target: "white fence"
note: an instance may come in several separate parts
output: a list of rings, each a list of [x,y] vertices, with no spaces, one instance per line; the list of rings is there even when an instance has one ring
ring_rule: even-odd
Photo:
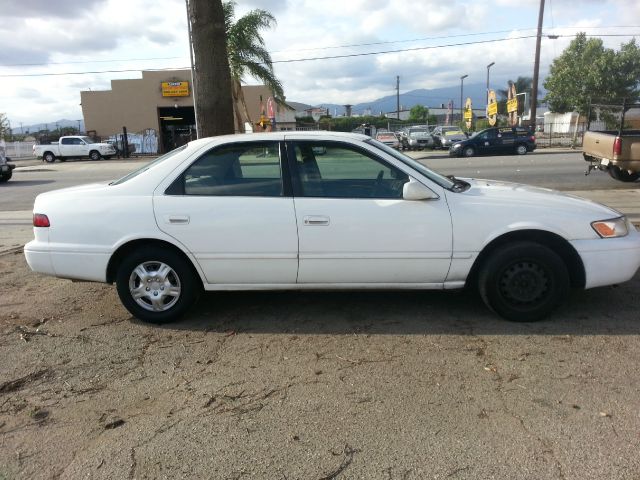
[[[5,146],[6,156],[13,158],[18,158],[33,157],[33,147],[36,142],[20,142],[16,141],[14,142],[6,142]]]

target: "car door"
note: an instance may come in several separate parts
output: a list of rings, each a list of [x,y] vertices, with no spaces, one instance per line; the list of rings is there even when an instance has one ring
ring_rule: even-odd
[[[62,138],[60,141],[59,146],[60,155],[63,156],[70,157],[81,156],[82,147],[84,144],[81,139],[77,138],[70,137],[66,138]]]
[[[268,285],[295,284],[298,264],[298,242],[293,200],[289,181],[284,182],[279,142],[254,141],[223,145],[209,150],[192,163],[164,192],[154,194],[154,211],[159,228],[179,241],[191,252],[200,265],[209,284]]]
[[[292,173],[299,240],[299,261],[298,284],[436,284],[445,281],[451,261],[452,239],[450,213],[444,197],[420,201],[407,201],[402,198],[403,185],[409,180],[409,174],[376,155],[372,150],[345,142],[309,141],[287,141],[287,147]]]
[[[496,130],[487,130],[477,135],[476,145],[478,153],[487,155],[494,154],[499,150],[500,146],[500,140],[497,136]]]

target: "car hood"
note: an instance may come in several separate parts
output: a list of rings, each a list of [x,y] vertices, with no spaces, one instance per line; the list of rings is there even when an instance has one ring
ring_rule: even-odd
[[[550,189],[528,185],[516,183],[483,179],[470,179],[462,179],[470,184],[470,188],[462,194],[472,201],[476,198],[484,204],[499,206],[506,208],[524,211],[534,209],[543,211],[550,210],[555,213],[564,212],[575,215],[582,213],[588,216],[594,216],[594,219],[605,219],[623,215],[614,209],[588,199]]]

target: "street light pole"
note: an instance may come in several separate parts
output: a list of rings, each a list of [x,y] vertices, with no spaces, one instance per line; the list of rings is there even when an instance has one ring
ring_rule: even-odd
[[[460,122],[464,121],[463,120],[463,83],[464,79],[468,77],[467,73],[464,75],[460,77],[461,82],[460,101]]]
[[[491,63],[487,65],[487,78],[486,83],[487,103],[488,105],[489,97],[490,84],[489,81],[490,69],[494,64],[495,66],[495,62],[491,62]]]

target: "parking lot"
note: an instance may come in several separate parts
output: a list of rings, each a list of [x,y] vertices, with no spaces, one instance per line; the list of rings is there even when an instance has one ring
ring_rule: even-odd
[[[31,274],[19,249],[1,253],[0,343],[3,359],[0,368],[0,478],[74,478],[369,479],[588,478],[627,479],[640,475],[640,402],[637,391],[640,380],[640,326],[638,319],[640,275],[624,285],[573,293],[567,304],[548,320],[533,324],[508,323],[491,314],[472,292],[324,292],[206,293],[185,321],[160,327],[135,321],[120,304],[113,286],[63,280]]]

